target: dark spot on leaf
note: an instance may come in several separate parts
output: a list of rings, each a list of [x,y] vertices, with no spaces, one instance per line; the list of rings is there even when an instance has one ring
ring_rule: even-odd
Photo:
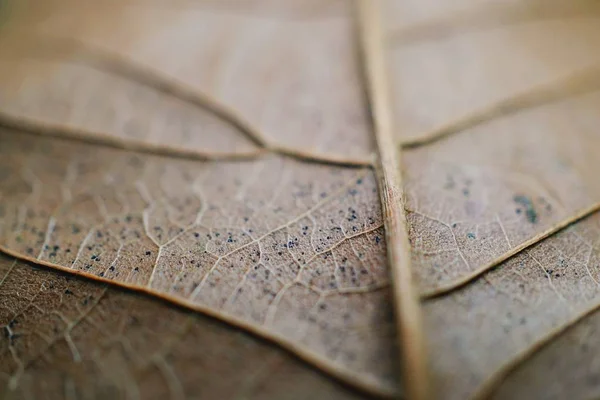
[[[525,213],[527,220],[531,223],[536,223],[537,221],[538,215],[534,207],[533,203],[529,197],[522,195],[516,195],[512,198],[514,202],[524,207],[525,209]]]

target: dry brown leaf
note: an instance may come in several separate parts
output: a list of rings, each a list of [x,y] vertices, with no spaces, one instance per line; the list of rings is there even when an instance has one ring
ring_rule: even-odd
[[[135,83],[136,72],[118,75],[131,65],[120,61],[109,63],[108,52],[89,46],[56,53],[58,60],[26,55],[7,67],[21,73],[27,85],[11,92],[6,102],[12,115],[2,133],[2,186],[3,210],[1,244],[5,250],[28,259],[141,289],[236,324],[275,341],[346,380],[377,393],[391,393],[397,390],[391,309],[389,300],[383,225],[374,174],[371,169],[301,161],[307,156],[294,153],[287,156],[275,146],[266,146],[243,160],[226,160],[247,143],[248,132],[209,105],[180,100],[182,91],[166,94],[161,80],[152,89],[146,80]],[[148,151],[160,145],[199,150],[198,156],[209,153],[215,161],[184,160],[109,148],[57,138],[65,130],[58,125],[70,125],[67,138],[113,137],[114,147],[130,147],[131,135],[123,129],[125,117],[131,123],[157,127],[134,139]],[[372,151],[363,144],[372,142],[370,129],[352,122],[355,141],[338,126],[316,130],[324,144],[331,133],[368,155]],[[307,104],[319,112],[328,110],[321,102],[342,106],[335,98],[340,92],[327,89],[328,98],[314,93],[319,102]],[[363,115],[365,111],[359,83],[350,87],[357,95],[342,97]],[[278,102],[277,114],[302,124],[303,113],[295,114]],[[55,128],[36,129],[35,124],[20,124],[21,115],[51,123]],[[283,127],[277,134],[308,143],[306,136]],[[197,136],[183,131],[189,126],[207,133],[201,143],[193,142]],[[145,101],[130,101],[136,109],[122,111],[121,100],[138,96]],[[301,78],[319,87],[318,76],[309,74]],[[252,90],[258,97],[272,102],[270,93]],[[91,101],[105,112],[89,114]],[[48,95],[62,112],[47,108]],[[298,29],[313,25],[312,21],[297,21]],[[338,50],[352,59],[352,47]],[[317,51],[309,59],[325,63]],[[166,131],[170,119],[181,123]],[[211,147],[222,143],[220,155]],[[181,12],[168,22],[178,23]],[[37,111],[30,97],[39,99]],[[340,23],[353,25],[347,16]],[[331,111],[332,122],[341,120]]]
[[[99,6],[66,2],[36,27],[55,41],[73,30],[82,41],[55,59],[34,52],[5,62],[12,75],[27,68],[31,91],[15,93],[61,100],[63,115],[48,111],[46,102],[4,97],[3,109],[13,112],[3,118],[0,185],[4,207],[0,235],[1,246],[14,255],[143,290],[219,318],[271,339],[338,377],[381,395],[398,391],[391,299],[405,298],[396,306],[407,396],[422,399],[428,387],[435,398],[560,398],[563,392],[578,398],[593,397],[598,391],[593,340],[600,276],[598,254],[600,188],[595,179],[600,76],[598,6],[592,1],[504,2],[385,1],[386,47],[376,31],[373,2],[362,1],[363,13],[351,13],[350,2],[236,2],[191,4],[182,0],[171,6],[135,1]],[[419,310],[415,308],[400,205],[406,206],[414,272],[422,295],[428,358],[419,353]],[[385,91],[393,88],[394,116],[407,197],[401,202],[393,167],[396,161]],[[151,121],[135,142],[124,128],[125,119]],[[376,147],[372,136],[377,137],[383,217],[370,156]],[[134,111],[120,115],[113,102],[135,97],[144,92]],[[389,289],[382,226],[386,225],[394,291]],[[97,103],[106,114],[85,116],[80,100]],[[366,78],[363,84],[355,57],[361,35]],[[72,129],[52,129],[14,117],[19,114]],[[363,88],[367,88],[375,127],[371,133]],[[119,19],[109,26],[102,14],[117,7]],[[200,139],[190,134],[191,125],[208,133]],[[98,100],[86,87],[108,92]],[[389,82],[385,78],[384,58],[389,59]],[[354,18],[363,22],[359,36]],[[175,127],[174,137],[162,127]]]
[[[559,398],[577,383],[582,384],[572,395],[576,398],[593,398],[599,383],[583,371],[594,370],[594,356],[566,355],[561,364],[564,380],[556,375],[558,368],[535,361],[565,348],[561,335],[599,306],[597,246],[599,222],[597,213],[575,222],[599,209],[600,191],[595,174],[598,168],[595,152],[600,142],[597,132],[600,79],[600,65],[595,49],[600,39],[598,2],[538,2],[466,5],[432,1],[419,3],[388,2],[390,13],[399,17],[390,27],[389,48],[396,96],[399,140],[404,144],[404,163],[413,263],[425,301],[423,307],[432,383],[439,398]],[[539,372],[534,386],[529,379]]]
[[[288,343],[288,347],[302,346],[308,357],[328,362],[370,384],[393,386],[391,361],[392,331],[384,326],[392,321],[388,305],[384,239],[375,179],[370,170],[318,165],[271,154],[253,161],[187,161],[111,149],[4,129],[1,134],[3,209],[1,243],[6,250],[45,263],[115,281],[184,302],[190,306],[214,314]]]
[[[241,8],[238,1],[220,3],[208,0],[196,5],[164,7],[148,1],[106,2],[99,4],[66,0],[57,2],[35,25],[36,31],[55,37],[71,38],[76,31],[76,38],[103,49],[107,49],[181,80],[190,86],[228,106],[263,133],[275,146],[311,152],[332,157],[369,161],[375,145],[370,135],[364,135],[370,129],[359,67],[355,57],[354,28],[350,2],[333,0],[317,2],[289,1],[263,1],[245,2]],[[38,15],[42,12],[25,8],[22,12]],[[61,100],[73,102],[68,93],[62,93]]]
[[[93,64],[91,58],[77,60],[72,56],[61,54],[44,58],[36,53],[44,53],[44,48],[39,46],[22,52],[21,58],[5,58],[1,64],[6,73],[0,73],[6,80],[0,102],[3,111],[17,117],[41,120],[58,127],[79,133],[81,137],[90,136],[104,138],[111,143],[137,143],[139,147],[154,149],[167,147],[178,153],[186,152],[207,157],[255,155],[261,151],[262,139],[225,109],[208,110],[209,100],[201,98],[181,98],[186,95],[180,92],[178,97],[166,88],[155,88],[130,79],[132,75],[118,74],[111,70],[109,65]],[[96,94],[110,93],[109,97]]]
[[[362,397],[319,374],[288,354],[245,333],[240,332],[210,318],[179,309],[161,301],[82,279],[35,267],[3,255],[0,259],[0,324],[4,332],[0,344],[0,396],[5,399],[93,398],[102,399],[172,399],[195,398],[218,399],[238,398],[251,399],[306,399],[310,398],[357,399]]]
[[[427,302],[424,307],[430,352],[436,356],[430,359],[436,387],[449,398],[459,399],[469,398],[476,394],[480,398],[488,397],[505,376],[537,350],[539,346],[567,327],[577,322],[591,311],[600,307],[600,255],[597,248],[600,231],[600,214],[595,214],[514,257],[483,278],[461,290]],[[531,393],[526,380],[511,384],[510,378],[507,385],[512,387],[512,394],[505,392],[505,398],[526,397],[526,393]],[[593,368],[593,357],[581,360],[586,365],[582,369]],[[576,364],[580,362],[577,357],[569,355],[568,360]],[[590,384],[590,393],[599,388]],[[563,369],[564,373],[570,377],[570,369]],[[589,394],[578,398],[589,398]]]
[[[589,317],[575,325],[564,334],[532,356],[527,362],[516,367],[491,398],[529,399],[534,398],[572,398],[585,399],[598,398],[600,394],[598,379],[600,368],[598,364],[598,335],[599,313],[595,310]]]
[[[600,197],[600,187],[595,173],[600,167],[595,151],[600,142],[595,128],[600,122],[600,116],[596,111],[600,101],[600,93],[592,93],[525,111],[486,123],[427,146],[406,151],[405,159],[409,214],[415,268],[425,293],[447,286],[558,223],[597,202]]]

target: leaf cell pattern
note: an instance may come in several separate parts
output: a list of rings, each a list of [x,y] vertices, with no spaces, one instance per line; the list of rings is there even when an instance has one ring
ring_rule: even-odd
[[[294,345],[300,345],[351,374],[358,374],[371,384],[394,388],[391,317],[386,288],[388,283],[384,238],[375,178],[370,170],[309,164],[275,155],[248,162],[200,162],[176,160],[86,145],[58,139],[48,139],[5,130],[2,134],[2,210],[0,240],[4,248],[38,261],[129,285],[181,300],[188,304],[228,315],[232,320],[253,326]]]
[[[394,376],[392,320],[381,216],[372,170],[303,162],[274,152],[244,162],[191,162],[30,136],[5,129],[2,134],[1,200],[0,241],[5,248],[32,259],[149,290],[208,312],[310,354],[319,354],[361,385],[382,388],[386,395],[399,390]],[[479,121],[456,135],[421,145],[418,141],[439,128],[469,116],[475,103],[491,108],[513,95],[559,79],[597,63],[598,22],[583,1],[573,3],[567,19],[558,0],[540,21],[525,7],[483,5],[471,15],[504,14],[480,19],[495,29],[460,25],[473,19],[460,17],[461,2],[435,2],[389,1],[391,24],[390,47],[400,144],[413,142],[402,151],[413,262],[423,296],[462,278],[598,201],[595,154],[598,94],[589,92],[506,113],[491,121]],[[281,14],[260,18],[249,7],[242,16],[206,8],[185,11],[143,9],[132,43],[116,43],[132,27],[120,26],[108,35],[103,27],[81,35],[86,41],[118,50],[183,80],[239,110],[277,144],[312,152],[365,157],[373,151],[359,94],[361,85],[352,68],[333,78],[324,64],[357,67],[350,60],[352,19],[343,6],[325,17],[314,14],[293,20]],[[593,338],[598,304],[598,214],[594,214],[525,250],[463,286],[422,302],[434,392],[442,398],[549,398],[565,392],[582,399],[599,392]],[[201,31],[222,33],[202,36],[201,52],[168,58],[172,41]],[[447,35],[419,37],[409,23],[437,21],[443,10],[452,11]],[[63,16],[48,23],[44,29],[66,29]],[[229,36],[218,30],[216,21],[238,27]],[[326,128],[313,130],[325,116],[331,117]],[[85,80],[95,81],[98,71],[86,70]],[[289,49],[306,49],[286,58]],[[273,76],[271,85],[256,77]],[[299,93],[291,100],[282,94]],[[256,92],[268,98],[259,101]]]
[[[554,331],[577,320],[579,316],[600,305],[600,255],[598,251],[598,239],[600,235],[600,214],[594,214],[560,233],[526,250],[462,290],[424,304],[430,351],[436,355],[431,362],[436,388],[449,399],[472,398],[477,392],[494,383],[494,374],[503,366],[511,362]],[[499,398],[512,398],[528,394],[527,383],[520,379],[521,387]],[[591,393],[600,389],[597,380],[595,384],[587,383]],[[594,360],[588,356],[589,363],[584,368],[592,368]],[[456,369],[456,365],[461,365],[460,371]]]
[[[363,397],[318,374],[285,352],[211,319],[167,305],[163,302],[79,278],[37,268],[2,254],[0,258],[0,325],[4,333],[0,337],[0,392],[5,399],[53,399],[58,395],[64,398],[164,399],[200,398],[303,399],[307,398],[358,399]]]
[[[361,75],[355,52],[354,25],[351,2],[330,0],[310,3],[294,1],[268,2],[234,2],[219,4],[210,0],[196,7],[142,7],[136,2],[94,6],[71,1],[56,5],[51,17],[44,16],[38,32],[53,37],[73,37],[73,31],[84,42],[102,49],[113,49],[117,53],[169,76],[173,76],[232,109],[258,130],[276,147],[290,148],[331,157],[356,159],[367,163],[376,149],[370,133],[370,123],[361,83]],[[239,12],[233,12],[239,3],[244,3]],[[289,15],[306,15],[301,18],[289,18]],[[184,47],[193,48],[193,51],[180,51]],[[119,13],[118,23],[113,17]]]
[[[599,141],[595,127],[599,120],[595,110],[600,101],[599,93],[593,93],[547,105],[493,121],[424,147],[407,150],[404,157],[409,216],[415,269],[425,293],[447,284],[466,275],[600,199],[600,190],[593,172],[600,167],[593,150]]]
[[[595,348],[589,341],[598,300],[598,213],[591,213],[600,198],[594,174],[597,168],[594,150],[597,146],[597,58],[588,47],[598,42],[597,5],[590,2],[540,2],[468,5],[457,2],[389,2],[388,7],[402,17],[391,23],[390,47],[397,104],[396,116],[402,123],[398,141],[411,144],[403,150],[408,215],[414,266],[424,296],[423,311],[430,358],[431,384],[437,397],[450,399],[519,398],[593,398],[598,391],[595,352],[583,356],[583,351]],[[539,242],[478,276],[471,275],[476,271],[535,238]],[[582,212],[587,209],[591,215],[545,239],[541,234]],[[471,276],[462,286],[451,286]]]

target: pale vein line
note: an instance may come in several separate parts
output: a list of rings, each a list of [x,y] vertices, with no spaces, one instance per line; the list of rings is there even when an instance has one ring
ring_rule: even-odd
[[[267,340],[326,373],[334,378],[347,383],[365,393],[383,398],[391,398],[397,394],[397,389],[393,386],[382,383],[372,378],[356,372],[330,360],[330,359],[316,351],[308,349],[304,345],[294,342],[282,334],[274,332],[265,327],[228,313],[187,300],[179,296],[157,292],[144,286],[109,279],[42,260],[38,260],[11,250],[3,245],[0,245],[0,251],[12,257],[29,262],[35,265],[47,267],[53,270],[57,270],[92,280],[128,289],[134,292],[142,293],[202,314],[223,322],[254,335]]]
[[[404,148],[413,148],[436,142],[441,139],[464,131],[492,120],[532,108],[600,90],[600,65],[595,64],[582,69],[576,72],[552,82],[535,86],[515,95],[503,99],[448,123],[431,131],[415,137],[405,139],[400,141],[400,146]]]
[[[0,289],[8,277],[14,268],[17,262],[17,259],[15,259],[4,276],[2,278],[0,281]]]
[[[498,214],[495,215],[496,220],[500,227],[504,236],[509,247],[510,248],[512,248],[513,247],[508,236],[504,226],[502,223]]]
[[[371,166],[371,159],[355,159],[322,153],[314,153],[273,143],[265,137],[263,133],[247,121],[234,109],[203,93],[145,66],[127,59],[99,46],[77,40],[60,37],[33,35],[47,42],[43,50],[53,49],[56,53],[74,46],[79,51],[78,58],[71,60],[110,73],[152,88],[165,94],[172,96],[203,110],[208,110],[225,122],[234,126],[259,148],[255,151],[243,153],[229,153],[205,152],[160,144],[154,144],[141,140],[126,139],[99,132],[92,132],[59,124],[36,123],[30,119],[0,113],[0,125],[6,125],[15,129],[19,129],[35,134],[45,134],[49,136],[63,138],[115,148],[174,157],[206,160],[225,159],[253,159],[270,152],[297,159],[325,164],[351,166]]]
[[[588,18],[599,10],[595,7],[600,4],[595,0],[578,1],[576,0],[566,1],[535,0],[528,4],[516,3],[488,3],[483,6],[477,7],[436,18],[424,23],[420,23],[397,29],[388,34],[388,40],[392,46],[414,45],[425,41],[436,40],[447,40],[455,36],[499,28],[504,29],[517,25],[535,22],[559,20],[563,21],[568,18]]]
[[[154,364],[161,373],[166,382],[169,389],[170,395],[170,399],[178,400],[182,400],[186,398],[184,389],[176,374],[161,355],[157,357],[154,357]]]
[[[536,354],[568,331],[589,316],[600,309],[600,302],[598,302],[576,315],[570,320],[562,325],[556,327],[547,334],[539,338],[531,345],[527,348],[521,351],[487,378],[485,382],[479,387],[471,400],[481,400],[491,398],[493,394],[508,377],[512,373],[521,365],[531,358]]]
[[[55,310],[49,313],[58,316],[66,325],[65,332],[62,336],[58,336],[52,339],[47,345],[45,350],[48,350],[60,340],[64,338],[71,351],[73,350],[69,341],[71,341],[70,334],[73,329],[81,323],[106,295],[107,289],[105,288],[97,299],[93,301],[86,311],[82,312],[76,319],[70,322],[59,312]],[[45,352],[40,352],[33,358],[29,360],[24,364],[23,363],[21,369],[11,376],[10,384],[12,389],[17,387],[23,372],[33,363],[45,354]],[[32,304],[33,300],[29,303],[37,308],[43,315],[48,313],[34,304]],[[79,353],[77,351],[77,356],[73,352],[74,360],[75,362],[79,362],[81,358],[78,359],[74,357],[79,357]],[[11,255],[10,253],[2,248],[0,248],[1,251]],[[69,268],[62,267],[63,271]]]
[[[260,148],[254,151],[243,153],[211,153],[159,144],[154,144],[140,140],[125,139],[101,132],[95,132],[65,125],[55,124],[15,115],[0,111],[0,127],[33,135],[73,141],[81,143],[141,153],[178,158],[207,161],[212,160],[251,160],[262,156],[268,152],[264,149]]]
[[[365,172],[362,172],[357,174],[345,184],[325,198],[306,211],[296,216],[296,217],[277,227],[265,234],[257,238],[252,240],[245,244],[230,251],[222,256],[218,256],[216,262],[203,279],[202,281],[190,296],[192,298],[198,294],[205,282],[209,274],[215,269],[219,261],[241,250],[258,243],[265,238],[272,234],[288,227],[301,220],[331,201],[338,195],[342,193],[354,184],[357,179],[364,176]]]
[[[579,211],[574,215],[568,217],[562,221],[517,246],[489,263],[478,268],[466,275],[454,281],[437,287],[433,289],[422,291],[421,298],[425,300],[442,296],[461,288],[475,281],[489,271],[494,269],[504,262],[525,250],[531,247],[549,237],[563,230],[573,224],[599,211],[600,211],[600,202],[589,207]]]
[[[420,400],[428,398],[429,385],[428,381],[427,360],[421,323],[421,311],[417,290],[414,286],[411,265],[410,247],[404,206],[405,200],[402,190],[402,179],[400,171],[400,156],[394,137],[393,118],[391,114],[391,100],[390,85],[388,81],[382,28],[380,0],[357,0],[363,66],[366,80],[366,90],[373,120],[373,127],[379,158],[376,168],[383,211],[390,271],[392,278],[392,289],[396,314],[396,322],[402,365],[403,384],[406,385],[406,394],[408,399]]]
[[[48,223],[45,235],[45,238],[37,258],[41,258],[45,250],[45,248],[48,244],[51,236],[54,230],[56,222],[55,218],[51,216]]]

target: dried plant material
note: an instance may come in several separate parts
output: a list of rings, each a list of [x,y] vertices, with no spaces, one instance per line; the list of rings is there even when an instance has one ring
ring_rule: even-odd
[[[408,399],[518,398],[545,397],[567,393],[575,398],[593,397],[599,391],[595,354],[580,354],[593,346],[600,276],[596,242],[600,231],[600,188],[595,180],[600,73],[596,2],[481,3],[389,0],[383,17],[380,1],[347,2],[177,2],[170,6],[132,1],[94,6],[81,3],[60,3],[28,33],[57,45],[42,55],[28,46],[3,59],[9,76],[34,76],[21,65],[42,72],[30,87],[37,103],[25,97],[19,103],[4,99],[0,140],[0,247],[13,256],[157,296],[248,330],[288,349],[324,371],[381,397],[405,394]],[[107,111],[96,119],[65,120],[84,112],[74,95]],[[119,117],[115,101],[143,92],[135,109]],[[135,137],[123,130],[123,118],[149,122]],[[41,96],[62,101],[61,113],[48,111]],[[186,126],[211,132],[202,138],[186,133]],[[172,117],[181,122],[172,134],[163,128]],[[102,13],[118,11],[118,21],[109,25]],[[64,40],[70,30],[77,32],[78,43]],[[574,373],[560,377],[558,367]],[[103,97],[89,96],[94,87]],[[172,383],[171,393],[182,394]]]
[[[323,376],[283,351],[207,317],[185,311],[150,298],[111,287],[32,266],[3,255],[0,259],[0,325],[4,329],[0,345],[0,392],[5,399],[69,397],[73,398],[154,399],[212,398],[281,399],[327,398],[332,399],[359,399],[363,397]]]
[[[154,87],[148,84],[148,79],[144,80],[142,71],[120,71],[109,58],[104,64],[94,61],[91,57],[57,54],[63,58],[23,53],[21,57],[3,60],[1,67],[18,73],[0,74],[5,77],[0,103],[1,109],[17,118],[35,119],[71,132],[79,132],[78,137],[93,136],[94,141],[102,138],[106,141],[124,146],[154,149],[167,147],[173,153],[197,154],[206,158],[230,155],[249,156],[258,154],[264,145],[264,140],[254,129],[246,124],[231,111],[200,96],[171,81],[150,80]],[[40,46],[31,52],[46,53],[50,52]],[[107,96],[97,94],[107,92]]]
[[[403,154],[414,269],[421,283],[432,384],[435,397],[451,399],[478,398],[557,398],[579,382],[576,398],[593,398],[598,389],[597,381],[582,372],[594,369],[595,357],[565,356],[560,379],[555,368],[535,361],[562,344],[599,305],[596,244],[599,230],[600,189],[596,183],[597,158],[594,153],[600,142],[597,134],[600,70],[594,47],[599,39],[595,2],[575,2],[552,2],[543,14],[539,3],[472,6],[440,18],[423,17],[420,25],[391,28],[389,44],[396,86],[397,116],[406,129],[397,131]],[[395,2],[398,10],[413,7],[407,3]],[[585,346],[585,340],[571,346]]]
[[[412,274],[411,256],[405,208],[404,204],[406,200],[402,192],[403,180],[399,169],[401,158],[396,149],[393,120],[391,113],[391,95],[385,55],[384,36],[380,16],[379,4],[370,0],[360,0],[358,4],[358,12],[362,50],[371,110],[373,116],[375,137],[377,142],[379,159],[376,168],[378,174],[387,241],[389,245],[390,273],[393,285],[392,290],[396,319],[397,332],[400,345],[400,353],[403,382],[407,398],[413,399],[427,399],[429,395],[428,370],[421,321],[421,310],[418,293]]]
[[[600,142],[595,128],[600,121],[600,117],[596,111],[600,101],[598,92],[535,108],[486,123],[429,145],[406,151],[405,159],[409,216],[414,259],[413,264],[426,294],[471,274],[482,266],[600,200],[600,188],[594,172],[600,167],[595,151]]]
[[[597,398],[600,393],[598,382],[598,355],[600,351],[598,347],[599,321],[600,316],[596,308],[591,308],[589,316],[584,316],[559,336],[550,338],[544,343],[536,353],[524,353],[524,362],[507,365],[506,375],[491,394],[490,398],[530,399],[535,397],[540,398]]]
[[[588,7],[573,7],[579,10],[577,17],[549,19],[541,17],[519,22],[519,17],[528,10],[527,3],[515,2],[502,13],[504,20],[515,19],[518,23],[492,26],[487,29],[469,30],[469,25],[464,23],[458,25],[455,33],[406,42],[401,41],[404,31],[412,35],[410,26],[399,26],[394,23],[389,24],[390,38],[388,43],[396,103],[394,114],[403,128],[397,132],[400,139],[416,139],[471,114],[475,111],[542,85],[548,85],[585,68],[600,63],[600,57],[596,50],[600,42],[600,9],[595,3],[583,0],[571,2],[552,1],[555,7],[565,7],[565,3],[588,3]],[[465,5],[463,13],[476,13],[493,17],[498,7]],[[401,1],[389,1],[398,5],[397,15],[402,15],[404,8]],[[475,23],[483,18],[465,18]],[[451,2],[435,1],[437,5]],[[446,17],[453,21],[451,12]],[[430,6],[429,12],[437,8]],[[466,31],[463,35],[459,27]]]
[[[595,214],[512,258],[484,277],[462,289],[426,303],[424,308],[431,352],[437,356],[431,360],[437,388],[449,398],[461,399],[473,397],[479,391],[477,398],[487,398],[504,378],[506,368],[513,368],[513,363],[527,362],[527,355],[547,340],[600,306],[599,268],[600,258],[596,248],[600,230],[600,214]],[[528,383],[523,382],[520,390],[527,394],[526,387]]]
[[[375,148],[371,135],[364,134],[370,127],[362,86],[362,79],[356,54],[351,2],[332,1],[305,3],[297,1],[273,2],[248,2],[235,13],[238,1],[217,5],[211,1],[192,7],[166,7],[144,6],[138,0],[95,5],[85,2],[57,2],[51,14],[36,26],[35,32],[53,37],[72,37],[71,31],[78,32],[77,38],[100,49],[109,49],[130,59],[185,82],[193,88],[233,110],[277,147],[318,154],[330,158],[368,162]],[[120,23],[113,21],[113,14],[118,14]],[[303,18],[288,18],[299,13]]]
[[[366,386],[393,388],[392,345],[391,315],[386,298],[387,275],[383,229],[375,179],[371,170],[313,164],[273,155],[252,161],[210,162],[176,160],[5,130],[1,133],[3,178],[0,186],[3,200],[0,245],[9,252],[42,263],[140,288],[236,323],[283,342],[318,363],[329,363],[331,369],[364,381]]]

